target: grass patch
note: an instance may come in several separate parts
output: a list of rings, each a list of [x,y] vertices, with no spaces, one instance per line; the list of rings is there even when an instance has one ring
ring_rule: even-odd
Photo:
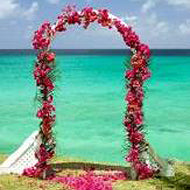
[[[175,177],[169,178],[157,178],[148,180],[138,181],[132,181],[128,180],[124,181],[120,181],[113,183],[113,190],[190,190],[190,165],[185,164],[181,162],[176,162],[174,166],[176,174]],[[85,160],[79,159],[58,157],[52,160],[53,167],[57,170],[57,175],[66,175],[70,174],[75,176],[84,173],[85,169],[94,168],[102,172],[106,171],[108,169],[120,170],[125,168],[124,166],[120,166],[108,163],[96,162],[90,162]],[[0,178],[0,190],[58,190],[70,190],[61,184],[60,184],[43,180],[35,179],[22,176],[14,175],[2,175]],[[4,161],[7,156],[0,156],[0,162]]]

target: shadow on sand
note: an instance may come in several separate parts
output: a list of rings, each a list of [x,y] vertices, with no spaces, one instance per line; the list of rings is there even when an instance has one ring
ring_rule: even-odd
[[[56,172],[60,172],[65,169],[76,170],[99,170],[110,171],[108,170],[117,171],[123,171],[125,172],[130,171],[130,167],[121,166],[105,164],[94,163],[82,162],[62,162],[60,163],[56,163],[50,164],[54,167],[53,168]]]

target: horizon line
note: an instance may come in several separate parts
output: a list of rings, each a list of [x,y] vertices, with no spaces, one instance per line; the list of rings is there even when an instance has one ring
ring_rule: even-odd
[[[52,50],[130,50],[130,48],[88,48],[90,49],[86,48],[52,48]],[[152,50],[190,50],[190,48],[149,48]],[[36,49],[28,48],[17,48],[19,49],[15,48],[7,48],[1,49],[0,47],[0,50],[34,50]]]

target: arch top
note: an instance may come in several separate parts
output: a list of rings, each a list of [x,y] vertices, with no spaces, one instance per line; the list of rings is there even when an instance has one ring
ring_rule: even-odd
[[[115,19],[116,20],[120,21],[121,23],[122,24],[126,26],[127,27],[129,27],[128,24],[118,17],[108,12],[109,18],[113,20]],[[57,23],[56,23],[51,26],[53,31],[54,29],[55,31],[56,25]],[[95,9],[92,10],[98,15],[99,14],[99,10]],[[82,13],[82,11],[77,11],[77,12],[80,16]]]
[[[91,7],[87,7],[85,8],[81,11],[76,10],[76,8],[71,6],[69,6],[57,17],[57,21],[52,25],[48,22],[44,22],[40,27],[35,33],[33,40],[33,45],[34,49],[50,49],[52,39],[54,38],[57,32],[64,32],[70,24],[71,25],[75,24],[82,25],[86,30],[90,24],[96,21],[98,23],[102,26],[111,29],[112,29],[114,26],[117,30],[122,36],[125,43],[130,49],[136,53],[140,54],[147,59],[150,57],[150,51],[149,46],[145,44],[140,42],[139,36],[132,30],[132,27],[127,24],[116,16],[112,14],[106,9],[100,9],[98,10]]]

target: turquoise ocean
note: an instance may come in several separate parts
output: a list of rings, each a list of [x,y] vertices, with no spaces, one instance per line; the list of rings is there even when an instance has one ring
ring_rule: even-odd
[[[87,160],[125,163],[124,159],[126,152],[124,148],[125,142],[125,132],[122,123],[126,105],[124,99],[126,93],[124,76],[126,56],[102,55],[66,55],[58,54],[56,60],[59,71],[56,85],[55,96],[55,101],[57,112],[57,121],[55,129],[55,135],[57,142],[57,154],[62,156],[82,158]],[[190,56],[163,56],[153,55],[150,64],[150,68],[152,72],[152,77],[148,80],[144,86],[146,93],[146,97],[144,101],[144,112],[146,127],[145,129],[147,138],[157,153],[166,158],[174,158],[179,160],[190,161]],[[16,150],[19,146],[33,131],[38,129],[39,121],[35,116],[38,105],[34,100],[36,89],[32,74],[35,57],[33,54],[9,54],[0,54],[0,154],[9,154]]]

